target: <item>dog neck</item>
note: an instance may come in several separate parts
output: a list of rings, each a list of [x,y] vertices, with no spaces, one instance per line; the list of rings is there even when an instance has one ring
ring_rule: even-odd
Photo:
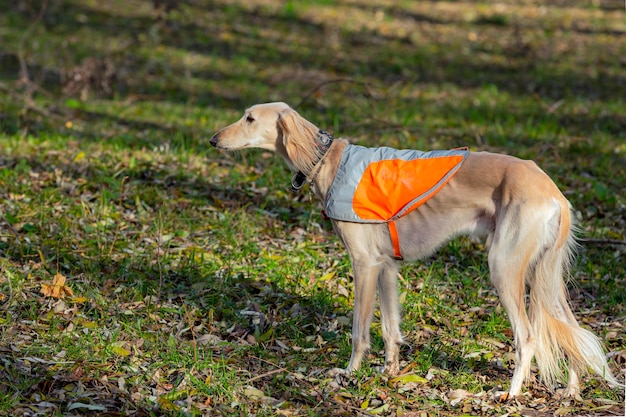
[[[348,144],[347,140],[340,138],[334,140],[333,146],[328,151],[323,164],[319,164],[319,170],[314,176],[313,182],[311,185],[311,190],[323,203],[337,173],[338,169],[344,150]]]
[[[322,169],[328,152],[334,140],[334,138],[328,133],[320,129],[315,139],[316,153],[318,155],[317,160],[312,162],[310,171],[306,174],[301,170],[300,170],[292,177],[291,186],[292,191],[297,192],[302,188],[305,182],[308,182],[312,185],[315,181],[318,175]]]

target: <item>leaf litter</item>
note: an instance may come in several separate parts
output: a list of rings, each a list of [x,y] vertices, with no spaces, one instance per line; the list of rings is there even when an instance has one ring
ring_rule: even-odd
[[[406,333],[414,352],[429,350],[439,343],[437,365],[423,371],[407,368],[403,374],[393,379],[377,373],[375,368],[382,365],[380,350],[368,358],[371,370],[339,381],[327,374],[330,367],[349,355],[351,287],[349,267],[340,246],[331,240],[330,230],[315,226],[306,231],[308,239],[302,240],[302,228],[271,219],[251,242],[261,249],[256,258],[238,261],[236,265],[223,260],[228,249],[197,244],[206,234],[149,233],[145,222],[158,218],[157,211],[141,219],[127,207],[128,200],[123,197],[96,216],[98,200],[90,197],[82,201],[93,221],[89,225],[107,238],[94,244],[105,254],[103,259],[90,253],[91,260],[113,264],[102,268],[102,280],[90,289],[85,287],[80,273],[70,282],[62,272],[51,272],[50,254],[39,253],[25,263],[9,261],[4,267],[31,279],[15,290],[15,300],[31,300],[31,307],[12,306],[14,318],[4,328],[3,340],[12,340],[0,353],[2,375],[6,381],[32,381],[14,412],[32,415],[51,413],[76,414],[118,412],[143,416],[154,408],[166,413],[186,413],[188,409],[228,415],[242,409],[296,416],[302,408],[322,409],[335,415],[457,415],[534,415],[615,414],[621,411],[620,399],[562,399],[549,395],[541,386],[528,386],[523,397],[504,403],[496,401],[510,374],[511,341],[478,335],[469,349],[463,338],[473,334],[472,324],[497,312],[497,299],[486,290],[478,307],[469,299],[457,299],[453,315],[430,309],[412,319],[417,325]],[[159,294],[138,296],[132,292],[137,282],[110,274],[108,267],[125,268],[122,273],[144,273],[138,265],[147,265],[148,273],[168,276],[168,284]],[[623,343],[623,322],[606,317],[599,308],[584,311],[586,324],[604,332],[611,343]],[[424,305],[439,310],[437,297],[447,304],[450,283],[414,284],[411,277],[403,284],[436,298],[426,298]],[[460,371],[469,376],[478,389],[449,388],[450,376]],[[282,289],[269,280],[267,273],[277,267],[293,282]],[[177,272],[196,274],[209,262],[213,282],[200,279],[190,282]],[[451,254],[448,274],[462,276],[465,266]],[[276,227],[288,227],[287,238],[281,243],[272,238]],[[41,332],[49,333],[45,346],[34,348]],[[624,364],[624,351],[614,353],[616,362]],[[455,360],[452,352],[459,348],[468,350]],[[428,273],[428,263],[412,274]],[[215,387],[220,378],[228,380],[228,386]],[[152,205],[134,202],[138,211]],[[127,252],[106,254],[118,246]],[[139,334],[132,330],[133,323],[141,323]],[[190,284],[190,292],[176,287]],[[76,350],[83,342],[88,352]],[[216,290],[229,297],[214,297]],[[381,330],[375,322],[374,335]],[[124,266],[124,259],[136,264]],[[115,218],[114,223],[100,221]],[[160,356],[163,351],[172,358]]]
[[[348,260],[327,226],[311,214],[310,203],[283,193],[262,174],[272,160],[249,167],[228,160],[206,164],[200,157],[183,157],[173,152],[168,139],[154,146],[113,144],[114,149],[88,144],[88,135],[69,138],[19,138],[20,147],[0,156],[0,214],[2,301],[9,306],[1,319],[0,394],[14,399],[12,414],[215,415],[384,415],[407,416],[458,415],[623,415],[623,394],[607,392],[597,381],[587,379],[581,398],[562,399],[532,381],[522,396],[504,403],[495,402],[508,382],[513,366],[510,329],[497,318],[503,314],[491,290],[476,290],[487,283],[471,280],[486,273],[462,260],[474,258],[478,248],[469,242],[443,251],[444,262],[430,259],[412,269],[402,285],[407,327],[404,331],[411,346],[403,351],[405,372],[393,379],[376,372],[382,366],[380,324],[373,324],[374,347],[364,370],[340,379],[329,375],[330,367],[344,364],[350,354],[351,282]],[[611,194],[610,188],[620,189],[619,175],[608,178],[579,156],[574,156],[576,173],[560,180],[575,183],[571,190],[581,190],[579,216],[598,233],[617,239],[624,238],[623,197]],[[611,283],[623,290],[624,277],[608,273],[603,264],[580,272],[586,290],[572,298],[582,322],[606,339],[617,367],[626,364],[623,305],[598,306],[591,292],[603,292],[594,282]],[[373,20],[361,9],[358,18],[372,36],[349,35],[355,42],[381,43],[396,36],[409,45],[417,39],[384,16],[402,11],[380,8]],[[506,19],[496,15],[464,16],[455,8],[453,21],[484,23],[467,38],[474,43],[488,32],[505,30]],[[110,126],[103,129],[104,143],[111,137],[147,142],[151,133]],[[445,38],[453,33],[437,33],[448,25],[435,20],[418,28],[429,36]],[[251,32],[241,25],[231,28],[220,22],[225,37]],[[319,91],[315,104],[327,109],[331,96]],[[605,261],[620,266],[623,253],[616,250]],[[256,2],[251,2],[252,15],[269,12]],[[522,5],[524,13],[541,13],[540,7]],[[586,249],[582,256],[593,259],[606,256]],[[519,38],[519,49],[533,49],[529,41]],[[571,147],[584,146],[577,138],[565,138]],[[426,282],[423,277],[445,268],[444,273]],[[325,8],[331,19],[341,19],[343,14]],[[77,132],[78,120],[64,124]],[[573,38],[585,33],[586,29],[571,32]],[[90,104],[74,100],[72,108]],[[415,25],[414,18],[401,20],[408,25]],[[577,19],[569,19],[564,26],[576,25]],[[153,27],[154,32],[177,29]],[[488,320],[490,328],[476,327]],[[418,13],[430,13],[417,4]],[[420,86],[419,96],[430,94]],[[145,111],[139,105],[129,111]]]
[[[6,322],[2,340],[12,340],[0,353],[3,380],[32,382],[14,411],[28,416],[49,413],[83,414],[123,411],[135,415],[147,415],[152,408],[164,413],[186,413],[188,409],[226,415],[244,409],[298,416],[300,409],[319,409],[337,415],[482,415],[621,415],[621,400],[600,397],[587,401],[590,390],[577,399],[560,399],[547,393],[542,387],[530,385],[522,397],[502,404],[496,401],[510,374],[511,341],[481,336],[472,341],[476,344],[459,359],[474,369],[459,369],[450,353],[465,346],[463,338],[474,333],[470,326],[497,311],[497,299],[485,291],[480,307],[469,300],[457,299],[454,315],[428,310],[415,320],[416,327],[406,333],[414,351],[432,350],[433,343],[440,344],[438,364],[424,371],[407,369],[405,373],[392,379],[377,373],[375,368],[381,365],[381,352],[369,356],[370,371],[338,381],[328,375],[329,367],[349,356],[350,290],[349,265],[342,258],[342,248],[330,240],[329,230],[315,226],[306,231],[308,240],[300,239],[302,228],[293,225],[283,243],[269,237],[286,224],[272,219],[252,242],[264,250],[256,258],[229,265],[222,251],[193,242],[204,235],[165,233],[150,235],[145,228],[145,222],[158,217],[157,213],[137,215],[126,206],[129,201],[123,198],[87,224],[110,239],[95,243],[106,255],[112,247],[126,248],[129,252],[111,253],[113,263],[132,259],[135,264],[145,263],[155,275],[166,274],[171,282],[161,295],[145,295],[140,299],[124,296],[131,293],[135,282],[119,278],[105,279],[87,294],[79,290],[81,277],[70,282],[62,272],[50,272],[49,255],[39,254],[26,263],[9,262],[4,267],[31,279],[14,293],[15,300],[36,300],[33,321],[12,306],[17,321]],[[606,317],[600,309],[583,310],[586,324],[603,332],[611,343],[623,345],[623,322]],[[210,262],[214,282],[194,281],[189,292],[176,289],[177,282],[183,283],[176,270],[197,274],[199,265]],[[448,303],[449,283],[419,284],[405,283]],[[478,389],[449,388],[450,375],[462,371],[478,384]],[[294,282],[283,290],[268,280],[266,272],[278,267]],[[203,307],[203,297],[219,289],[228,296]],[[97,199],[89,197],[82,201],[90,214],[98,212]],[[160,357],[158,351],[181,352],[187,357],[176,360]],[[100,341],[84,343],[89,353],[73,350],[68,343],[79,346],[86,337]],[[38,349],[33,349],[41,331],[52,336]],[[300,296],[333,294],[334,300],[305,299]],[[142,321],[140,335],[119,325],[132,326]],[[311,273],[292,266],[303,263],[319,272]],[[220,377],[229,380],[229,387],[215,388]],[[624,364],[624,350],[614,353],[616,362]],[[425,307],[438,308],[436,299],[425,299]],[[114,243],[115,228],[108,227],[123,220]],[[421,274],[431,267],[427,264],[413,274]],[[135,202],[138,211],[151,205]],[[320,243],[327,253],[319,258]],[[464,275],[459,269],[448,274]],[[106,217],[116,221],[101,223]]]

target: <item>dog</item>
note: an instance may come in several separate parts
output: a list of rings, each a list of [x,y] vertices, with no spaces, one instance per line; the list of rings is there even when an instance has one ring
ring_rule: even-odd
[[[602,342],[591,332],[580,327],[569,305],[565,278],[575,250],[570,204],[547,174],[533,162],[501,154],[461,150],[422,154],[418,151],[400,151],[389,148],[366,148],[351,144],[345,139],[335,139],[301,116],[284,102],[255,105],[246,110],[241,119],[215,133],[210,140],[211,146],[228,151],[256,148],[277,152],[295,173],[291,187],[298,191],[307,181],[322,202],[336,232],[348,251],[354,274],[354,313],[352,331],[352,352],[346,373],[358,369],[369,346],[375,296],[378,289],[385,354],[384,371],[393,376],[399,373],[399,347],[402,343],[397,283],[400,260],[414,261],[429,255],[446,242],[461,234],[486,236],[490,279],[509,318],[514,336],[516,363],[509,389],[502,399],[518,396],[525,380],[530,376],[531,360],[535,357],[540,376],[549,387],[567,379],[566,395],[577,395],[580,390],[579,374],[589,368],[613,386],[622,386],[610,372]],[[438,170],[443,172],[424,186],[412,186],[407,177],[423,178]],[[420,159],[426,159],[426,169],[419,171]],[[412,188],[419,188],[417,197],[407,194]],[[566,359],[568,364],[567,378],[561,366]]]

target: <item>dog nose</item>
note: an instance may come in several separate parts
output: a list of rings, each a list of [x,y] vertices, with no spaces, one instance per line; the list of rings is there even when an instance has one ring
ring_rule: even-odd
[[[210,144],[215,147],[217,147],[218,141],[219,139],[217,134],[210,139]]]

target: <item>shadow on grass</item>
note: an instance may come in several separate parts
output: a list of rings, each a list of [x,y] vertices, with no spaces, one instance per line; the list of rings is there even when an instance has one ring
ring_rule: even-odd
[[[53,254],[35,251],[31,257],[14,242],[2,256],[24,263],[45,256],[48,265],[56,265],[56,272],[72,278],[74,290],[87,302],[57,301],[37,296],[33,287],[28,295],[20,291],[19,297],[28,296],[32,301],[13,305],[8,309],[14,321],[3,324],[3,331],[17,335],[12,342],[0,348],[0,359],[5,364],[0,370],[0,395],[11,399],[13,414],[28,410],[67,412],[77,407],[94,411],[123,412],[151,415],[157,393],[167,399],[167,393],[187,390],[190,378],[198,391],[215,389],[213,383],[206,382],[220,366],[227,366],[245,380],[282,368],[294,371],[300,367],[333,366],[328,356],[310,355],[304,361],[301,355],[285,349],[276,340],[306,348],[316,345],[305,338],[322,333],[326,340],[325,351],[336,350],[341,337],[335,330],[324,331],[336,313],[333,295],[323,290],[305,298],[271,282],[258,280],[222,267],[218,270],[199,264],[191,252],[187,260],[178,258],[177,267],[171,262],[176,256],[160,253],[142,261],[116,251],[115,256],[79,253],[65,240]],[[316,407],[315,401],[271,377],[263,381],[276,386],[271,395]],[[37,343],[29,342],[32,332],[41,332]],[[129,389],[120,384],[119,380],[128,381]],[[208,345],[200,340],[212,335]],[[120,354],[120,343],[129,350]],[[29,324],[24,321],[33,316],[38,317]],[[47,314],[53,306],[55,314]]]
[[[437,39],[429,38],[414,41],[411,35],[384,35],[375,30],[335,27],[330,23],[319,23],[286,10],[250,9],[234,4],[222,7],[216,1],[204,5],[195,3],[183,4],[164,19],[117,9],[94,8],[75,3],[60,3],[49,13],[43,23],[54,38],[53,45],[69,38],[72,46],[60,52],[67,56],[65,69],[29,61],[31,73],[42,73],[43,87],[60,93],[61,73],[89,57],[104,57],[115,63],[117,87],[113,95],[118,98],[139,95],[158,98],[162,101],[206,107],[241,110],[252,104],[276,98],[295,100],[320,82],[336,77],[352,77],[363,80],[376,80],[388,86],[398,82],[457,85],[462,88],[477,88],[492,84],[500,91],[522,96],[536,95],[557,100],[567,97],[581,97],[588,100],[622,100],[626,95],[626,78],[620,70],[588,74],[583,66],[557,72],[555,58],[542,59],[536,55],[543,46],[523,45],[520,53],[481,43],[473,45],[460,35],[475,23],[457,21],[443,17],[432,18],[391,7],[376,7],[389,16],[400,16],[414,21],[440,25],[450,34]],[[564,116],[560,122],[573,130],[608,129],[608,133],[624,128],[624,120],[582,115],[573,119]],[[81,115],[88,121],[101,118],[137,129],[170,130],[157,123],[131,122],[115,115],[86,112]],[[100,41],[93,43],[71,38],[73,34],[86,32],[120,45],[114,53]],[[520,28],[504,21],[499,29],[503,38],[511,37],[510,48],[516,48],[515,31]],[[184,62],[184,56],[197,56],[199,63],[189,69]],[[24,16],[16,15],[20,23],[11,30],[19,33],[28,23]],[[354,9],[373,14],[371,6],[359,5]],[[337,36],[342,47],[331,47]]]
[[[119,115],[120,99],[138,95],[160,102],[240,111],[256,102],[277,99],[297,101],[320,82],[341,76],[383,84],[385,90],[399,84],[451,85],[469,89],[492,85],[500,92],[521,96],[538,95],[548,99],[621,100],[626,96],[626,77],[623,72],[586,73],[582,67],[556,74],[554,58],[542,59],[542,46],[516,44],[514,24],[486,19],[470,23],[382,8],[385,15],[396,15],[447,29],[440,39],[387,34],[371,29],[337,27],[332,21],[321,23],[286,11],[252,10],[236,5],[224,6],[221,2],[187,3],[165,20],[133,15],[62,1],[42,22],[52,39],[43,43],[52,46],[67,58],[60,64],[41,62],[33,52],[28,61],[29,71],[57,98],[63,98],[61,78],[65,72],[91,56],[112,61],[116,69],[115,90],[108,98],[114,111],[60,109],[59,114],[73,116],[90,124],[115,125],[127,130],[119,144],[123,147],[154,146],[174,134],[188,136],[193,142],[200,135],[194,127],[168,126],[165,122],[138,120]],[[55,228],[40,233],[44,244],[27,246],[25,237],[0,248],[7,259],[18,264],[43,258],[69,276],[86,276],[83,286],[115,303],[119,296],[105,288],[109,280],[139,300],[156,294],[174,302],[175,319],[185,322],[184,308],[194,308],[214,314],[212,321],[233,324],[232,330],[220,329],[220,337],[234,345],[252,335],[257,339],[272,329],[286,339],[297,340],[317,328],[323,329],[335,315],[334,292],[322,290],[309,296],[294,295],[287,286],[255,279],[215,266],[199,266],[191,260],[175,266],[164,259],[159,267],[157,252],[139,262],[113,259],[105,254],[83,255],[74,249],[72,237]],[[163,198],[176,194],[188,198],[193,206],[248,212],[261,208],[279,219],[282,226],[302,222],[309,210],[287,198],[267,195],[246,188],[213,183],[212,179],[140,165],[125,172],[129,184],[140,190],[150,186],[163,190]],[[493,122],[513,117],[531,124],[535,116],[582,135],[598,132],[616,136],[626,129],[626,119],[622,116],[595,114],[545,116],[545,109],[517,110],[500,107],[492,111]],[[63,383],[86,379],[76,373],[80,366],[60,371],[46,365],[24,369],[19,352],[3,353],[7,361],[16,364],[12,371],[5,371],[6,381],[16,386],[22,399],[63,388]],[[134,209],[136,194],[119,195],[120,177],[108,184],[102,178],[114,178],[115,173],[87,169],[79,174],[98,186],[89,191],[98,198],[103,195],[129,209]],[[0,121],[12,135],[26,125],[34,134],[57,134],[58,127],[40,117],[29,127],[31,115],[17,116],[18,110],[1,110]],[[468,42],[464,34],[473,24],[512,39],[502,48]],[[607,165],[620,166],[621,157],[609,149],[575,148],[563,151],[564,160],[573,152],[605,159]],[[2,47],[3,65],[0,77],[13,81],[19,66],[13,45]],[[484,110],[456,104],[445,110],[470,120],[478,111],[484,124]],[[53,172],[66,166],[42,162],[39,155],[27,160],[34,172]],[[97,320],[120,313],[97,305],[83,308],[86,317]],[[454,370],[470,367],[462,357],[451,354],[445,359],[435,359],[436,366],[447,364]],[[8,29],[16,39],[26,30],[30,19],[10,11],[18,23]],[[326,368],[337,364],[321,350],[306,357]],[[289,358],[271,349],[270,360],[285,359],[290,369],[297,369],[303,356]],[[71,136],[84,141],[103,140],[98,127]],[[92,387],[117,394],[117,388],[89,379]],[[10,169],[25,161],[0,157],[0,165]],[[109,39],[119,45],[114,49],[88,38],[93,33],[94,39]],[[621,35],[604,31],[572,30],[579,34]],[[256,365],[247,371],[262,374],[275,368]],[[189,330],[179,339],[187,343],[194,340]],[[521,141],[510,145],[528,148],[534,143]],[[86,87],[97,90],[98,80],[91,80]],[[66,197],[79,200],[81,189]],[[197,65],[187,65],[184,60],[198,58]],[[156,131],[155,135],[138,136],[141,131]],[[327,123],[333,116],[326,113],[319,116]],[[339,362],[345,363],[349,354],[345,349]],[[323,106],[307,105],[307,110],[319,110]],[[359,11],[372,12],[365,6],[359,6]],[[338,342],[332,339],[329,346],[336,348]],[[106,248],[118,249],[108,241]],[[204,19],[192,19],[196,13]],[[259,352],[266,347],[258,343]],[[122,405],[111,403],[113,409]]]

